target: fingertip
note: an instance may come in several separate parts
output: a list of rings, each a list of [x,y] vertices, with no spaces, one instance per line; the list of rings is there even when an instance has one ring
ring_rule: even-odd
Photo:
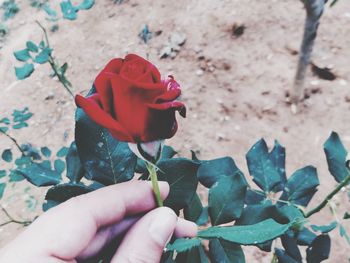
[[[198,229],[198,225],[193,222],[186,220],[182,218],[178,218],[177,224],[175,229],[174,233],[176,237],[194,237],[197,235]]]

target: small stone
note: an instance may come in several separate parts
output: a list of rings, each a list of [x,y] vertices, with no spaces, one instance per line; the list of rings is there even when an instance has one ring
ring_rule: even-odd
[[[319,84],[319,81],[317,80],[314,80],[310,81],[310,84],[313,86],[315,86]]]
[[[202,76],[204,73],[205,72],[201,69],[198,69],[196,72],[197,77],[198,76]]]
[[[348,95],[346,96],[345,97],[345,101],[348,103],[350,103],[350,96]]]
[[[177,32],[175,32],[171,34],[170,38],[170,42],[177,45],[181,46],[182,45],[186,42],[186,36],[187,35],[183,34]]]
[[[194,50],[196,53],[200,53],[202,51],[200,47],[201,46],[196,46],[195,45]]]
[[[339,83],[341,86],[346,86],[347,85],[347,81],[343,79],[341,79],[340,78]]]

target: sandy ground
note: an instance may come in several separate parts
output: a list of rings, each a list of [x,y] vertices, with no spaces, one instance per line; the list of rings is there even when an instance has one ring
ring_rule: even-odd
[[[328,173],[322,145],[333,129],[340,134],[346,146],[350,149],[349,98],[350,54],[350,1],[340,0],[336,6],[325,11],[319,30],[313,61],[320,66],[331,66],[338,77],[335,81],[325,81],[308,74],[306,86],[312,95],[304,102],[301,113],[293,115],[285,102],[285,93],[292,85],[297,59],[293,51],[298,49],[303,29],[304,11],[301,2],[293,0],[278,1],[238,0],[209,0],[145,1],[129,0],[118,6],[107,0],[99,0],[91,10],[79,12],[77,21],[60,20],[58,31],[49,36],[56,57],[62,62],[69,62],[68,77],[73,84],[75,93],[84,93],[89,89],[96,75],[112,57],[121,57],[130,52],[146,56],[157,65],[163,74],[173,74],[183,88],[183,99],[188,108],[188,118],[179,120],[180,128],[178,134],[168,142],[184,155],[189,157],[189,148],[198,151],[200,158],[205,159],[228,155],[233,157],[241,169],[248,175],[244,155],[259,138],[264,137],[271,147],[275,138],[287,148],[287,171],[289,175],[295,170],[309,164],[317,167],[322,186],[310,206],[322,199],[336,184]],[[20,64],[12,56],[13,51],[24,48],[26,40],[41,41],[42,33],[34,21],[38,20],[48,27],[50,23],[46,21],[43,11],[36,11],[25,1],[18,1],[21,9],[15,18],[7,22],[10,30],[0,51],[0,76],[1,82],[0,109],[1,117],[10,115],[13,110],[27,106],[34,114],[29,128],[10,132],[21,143],[30,142],[36,146],[46,145],[55,150],[62,145],[69,145],[74,136],[74,103],[58,81],[49,78],[50,70],[48,65],[38,66],[30,78],[23,81],[16,81],[13,67]],[[29,183],[22,182],[9,187],[0,203],[17,219],[30,219],[39,213],[45,190],[32,187],[25,192]],[[186,42],[175,59],[160,59],[159,54],[173,31],[186,35]],[[349,257],[348,246],[335,230],[331,235],[333,239],[331,257],[327,262],[347,262]],[[0,247],[11,240],[23,229],[20,225],[12,224],[0,229]],[[149,25],[151,31],[163,31],[160,35],[151,39],[147,46],[137,37],[144,24]],[[252,248],[247,250],[247,262],[270,262],[270,256]],[[323,213],[312,218],[315,223],[327,223],[334,219],[326,208]],[[242,24],[246,27],[243,36],[232,37],[233,24]],[[32,195],[38,204],[30,210],[25,203]],[[10,147],[11,143],[1,135],[0,148]],[[345,198],[339,197],[344,206],[350,207]],[[4,215],[0,215],[0,223],[6,219]],[[7,166],[1,160],[0,166]],[[346,228],[350,231],[349,222]]]

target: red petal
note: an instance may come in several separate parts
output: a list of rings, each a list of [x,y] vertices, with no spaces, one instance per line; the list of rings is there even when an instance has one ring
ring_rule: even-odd
[[[115,58],[117,59],[113,59],[110,61],[108,63],[102,71],[102,72],[106,72],[119,73],[121,68],[122,68],[123,63],[123,59],[119,58]]]
[[[176,100],[181,94],[181,90],[179,89],[172,89],[155,98],[154,103],[157,104],[166,102],[170,102]]]
[[[78,106],[82,108],[89,117],[98,124],[108,129],[115,138],[122,141],[134,142],[134,140],[125,129],[125,128],[121,126],[118,122],[105,112],[101,107],[99,102],[100,98],[98,94],[94,94],[86,99],[80,95],[75,96],[75,101]]]
[[[113,101],[113,92],[109,74],[102,71],[96,78],[94,83],[96,90],[102,105],[103,110],[109,114],[113,116],[114,116]]]
[[[186,108],[184,104],[180,102],[176,101],[171,101],[173,102],[167,102],[159,104],[154,103],[152,104],[147,104],[148,107],[152,109],[163,111],[170,110],[168,109],[173,109],[179,111],[179,112],[182,117],[186,117]]]

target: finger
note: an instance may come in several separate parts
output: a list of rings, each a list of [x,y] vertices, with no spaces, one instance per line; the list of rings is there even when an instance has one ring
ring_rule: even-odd
[[[102,249],[103,248],[115,238],[120,235],[121,235],[127,231],[131,226],[141,218],[141,216],[134,216],[123,220],[120,222],[103,228],[99,230],[98,231],[85,249],[81,252],[77,258],[81,260],[90,258],[98,254]]]
[[[136,222],[142,217],[140,216],[133,216],[135,217],[130,217],[118,223],[104,228],[99,230],[86,248],[82,251],[78,257],[80,260],[90,258],[96,255],[108,244],[114,239],[118,236],[124,233]],[[182,218],[178,218],[174,233],[176,237],[180,238],[183,237],[193,237],[197,235],[197,226],[195,223],[186,220]]]
[[[124,263],[125,262],[137,262],[152,263],[159,262],[163,251],[166,244],[174,232],[177,226],[178,218],[174,212],[171,209],[164,207],[153,210],[148,213],[137,222],[127,233],[112,260],[112,262]],[[189,234],[197,232],[187,225],[184,228],[190,229]],[[181,230],[181,234],[186,234],[185,229]],[[196,229],[197,227],[192,224],[189,224]],[[180,229],[183,222],[179,224]]]
[[[116,223],[126,216],[133,215],[150,210],[156,206],[152,188],[150,182],[140,181],[134,181],[106,187],[90,193],[73,198],[62,204],[50,210],[33,223],[22,236],[26,243],[37,240],[40,246],[36,245],[41,251],[45,251],[51,255],[61,259],[69,260],[74,258],[80,254],[90,242],[100,227]],[[162,182],[159,183],[162,198],[166,197],[169,191],[169,184]]]

